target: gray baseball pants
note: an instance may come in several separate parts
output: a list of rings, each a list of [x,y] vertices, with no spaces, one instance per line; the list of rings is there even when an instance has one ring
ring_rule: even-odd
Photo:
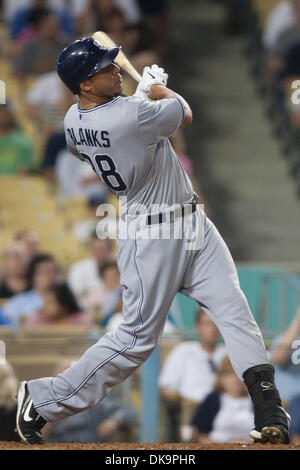
[[[85,352],[78,362],[55,378],[46,378],[30,381],[28,386],[36,411],[48,421],[55,422],[93,406],[105,397],[112,387],[122,382],[138,368],[151,354],[157,345],[163,330],[172,301],[176,293],[180,292],[196,300],[213,320],[223,336],[230,359],[237,375],[241,378],[244,371],[253,366],[269,362],[266,353],[261,333],[251,313],[246,299],[240,288],[236,269],[228,248],[214,225],[198,206],[196,213],[181,218],[189,236],[196,226],[197,240],[197,249],[187,249],[186,239],[160,239],[159,234],[164,224],[151,225],[152,239],[142,238],[148,228],[139,229],[138,217],[128,216],[131,229],[137,236],[123,239],[125,229],[120,228],[118,242],[118,262],[123,290],[123,321],[117,330],[107,334]]]

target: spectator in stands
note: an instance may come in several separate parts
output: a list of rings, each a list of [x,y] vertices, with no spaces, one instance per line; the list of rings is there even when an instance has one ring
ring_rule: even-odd
[[[85,299],[85,305],[96,323],[100,324],[108,331],[115,330],[120,324],[123,318],[122,291],[120,283],[120,275],[116,261],[112,260],[104,263],[100,269],[100,272],[103,283],[98,289],[93,289],[89,295]],[[178,326],[177,321],[178,316],[176,300],[174,299],[172,303],[165,327],[164,326],[163,336],[175,334]]]
[[[280,14],[281,8],[286,9],[287,13],[289,10],[290,20],[287,17],[285,22],[285,17],[277,16],[275,8],[274,13],[274,19],[271,12],[269,23],[274,28],[276,24],[281,25],[281,27],[274,36],[267,46],[265,44],[267,55],[266,53],[265,68],[265,80],[267,85],[271,85],[276,83],[276,80],[281,80],[283,76],[294,75],[298,75],[295,72],[295,64],[297,65],[298,61],[296,56],[291,55],[291,49],[300,44],[300,0],[296,0],[289,2],[284,2],[278,6]],[[269,38],[267,35],[267,44]]]
[[[49,8],[59,10],[68,11],[72,18],[76,17],[81,14],[87,8],[88,0],[48,0],[45,6]],[[4,12],[4,17],[7,22],[11,23],[13,19],[19,10],[26,7],[32,6],[34,0],[2,0]]]
[[[40,310],[44,302],[43,296],[46,290],[55,282],[57,275],[57,271],[55,261],[51,255],[45,254],[39,254],[34,257],[29,265],[27,275],[28,290],[22,294],[16,295],[9,300],[3,307],[3,313],[7,319],[7,323],[15,329],[18,329],[23,318],[33,314]]]
[[[50,72],[43,74],[35,80],[25,97],[26,103],[26,111],[29,116],[44,134],[47,139],[52,136],[53,133],[62,133],[63,127],[64,117],[67,111],[74,102],[74,97],[60,79],[55,70]],[[50,89],[52,93],[48,93]]]
[[[51,135],[46,144],[44,159],[42,166],[43,173],[49,182],[54,182],[58,185],[59,189],[58,197],[60,201],[64,201],[69,198],[81,196],[89,198],[98,199],[104,202],[108,196],[108,191],[104,184],[102,184],[99,178],[88,163],[84,164],[78,159],[74,159],[67,148],[64,132],[59,132]]]
[[[47,325],[56,326],[65,325],[80,326],[89,328],[91,325],[90,316],[81,310],[72,292],[66,283],[55,284],[47,288],[43,294],[43,300],[44,300],[42,308],[34,314],[26,318],[25,322],[25,326],[30,327]]]
[[[43,174],[51,184],[52,183],[56,182],[55,166],[58,159],[61,153],[62,152],[67,150],[66,146],[66,142],[64,130],[53,134],[49,137],[46,143],[45,147],[45,151],[42,164],[42,170]],[[70,179],[73,180],[73,174]],[[76,161],[73,163],[76,164]]]
[[[25,243],[28,252],[29,258],[31,261],[39,252],[39,236],[37,232],[30,230],[22,230],[18,232],[15,235],[14,239],[21,242]]]
[[[66,36],[70,36],[74,34],[74,25],[71,17],[66,10],[58,9],[60,10],[52,9],[48,9],[47,0],[31,0],[31,4],[17,10],[11,22],[10,26],[11,38],[14,39],[28,39],[33,37],[37,34],[36,25],[40,16],[45,11],[49,11],[57,16],[60,23],[61,33]]]
[[[116,44],[121,44],[123,40],[124,34],[126,27],[126,21],[125,16],[119,8],[113,7],[110,12],[105,18],[103,22],[103,30],[106,31]]]
[[[54,8],[59,9],[63,9],[63,11],[67,11],[70,16],[72,17],[76,33],[80,37],[91,31],[87,26],[86,21],[86,13],[88,9],[89,4],[89,0],[48,0],[48,6]]]
[[[6,317],[3,312],[2,308],[0,308],[0,327],[7,326],[8,322],[7,318]]]
[[[55,423],[47,423],[43,431],[44,438],[49,442],[84,442],[88,443],[109,442],[113,440],[118,434],[118,442],[123,441],[120,437],[120,431],[126,433],[124,439],[128,442],[130,433],[137,420],[136,412],[130,404],[124,404],[119,400],[109,395],[105,398],[96,406],[81,413],[69,417],[61,422]],[[74,361],[67,359],[57,365],[54,375],[61,373],[66,369],[72,365]]]
[[[106,317],[107,320],[109,315],[119,311],[122,311],[121,298],[120,271],[119,273],[117,262],[115,261],[106,262],[100,269],[100,273],[104,283],[107,293],[104,304],[104,312],[107,316]]]
[[[16,416],[17,410],[17,403],[15,398],[18,386],[18,382],[14,372],[11,366],[6,362],[4,363],[0,362],[0,441],[12,441],[19,442],[20,438],[15,431]]]
[[[122,295],[120,283],[120,275],[117,264],[114,260],[103,262],[100,271],[102,282],[98,288],[93,289],[85,299],[85,304],[87,308],[91,313],[96,321],[104,327],[108,327],[108,330],[113,329],[112,324],[108,325],[109,322],[116,321],[118,325],[122,319]]]
[[[86,213],[87,217],[81,220],[79,220],[73,225],[72,230],[75,237],[82,243],[86,243],[90,240],[91,236],[95,231],[100,220],[105,218],[106,222],[108,217],[104,216],[106,215],[101,216],[97,215],[97,208],[102,204],[107,203],[107,193],[105,190],[102,195],[99,191],[99,193],[95,195],[90,196],[87,201],[87,211]],[[115,227],[115,218],[111,217],[112,225],[113,223]]]
[[[159,54],[153,50],[153,46],[155,39],[150,29],[143,23],[140,23],[126,28],[123,35],[122,47],[127,56],[129,56],[132,63],[139,73],[143,74],[143,68],[151,64],[160,64],[162,60]],[[134,94],[136,86],[134,86],[133,80],[132,83],[124,89],[127,94]],[[125,82],[125,88],[126,86],[126,80]]]
[[[83,301],[86,296],[90,293],[92,289],[103,287],[103,281],[101,277],[100,270],[103,264],[110,259],[112,252],[112,240],[106,239],[102,240],[98,238],[96,233],[93,233],[90,241],[91,257],[73,264],[70,268],[68,274],[68,282],[73,292],[80,301]]]
[[[168,394],[174,395],[191,400],[198,404],[211,391],[215,378],[216,368],[225,355],[225,347],[219,343],[220,335],[218,330],[214,323],[204,311],[200,309],[197,314],[195,320],[195,330],[198,337],[198,341],[192,341],[184,342],[178,345],[171,351],[164,364],[159,379],[159,384],[162,394],[168,396]]]
[[[26,271],[29,259],[28,251],[26,245],[20,241],[13,241],[5,248],[3,253],[2,274],[0,285],[0,299],[8,299],[19,293],[23,292],[27,289]]]
[[[141,16],[141,9],[140,9],[138,0],[114,0],[114,2],[115,6],[121,10],[125,17],[127,25],[134,25],[141,21]]]
[[[200,309],[197,314],[195,320],[195,330],[198,337],[198,341],[190,341],[181,343],[173,348],[167,357],[163,365],[159,378],[159,386],[166,406],[173,416],[180,414],[180,406],[185,415],[178,420],[184,425],[190,423],[191,415],[197,404],[201,402],[207,394],[211,392],[215,380],[217,367],[225,354],[225,347],[219,343],[220,335],[218,330],[214,323],[204,311]],[[174,434],[171,440],[176,440],[176,430],[174,425]],[[182,438],[177,435],[177,439]]]
[[[93,30],[103,30],[107,32],[107,29],[110,25],[110,19],[114,20],[114,13],[118,10],[122,14],[123,19],[124,16],[117,7],[115,0],[90,0],[90,2],[86,17],[89,26],[87,26]],[[121,21],[124,22],[124,20]]]
[[[79,162],[73,162],[74,158],[72,158],[68,149],[64,148],[57,155],[54,169],[55,173],[56,182],[59,187],[59,200],[65,200],[73,197],[84,196],[88,198],[95,198],[103,201],[106,201],[109,192],[106,186],[99,180],[99,176],[95,173],[91,166],[88,162],[82,162],[78,159]],[[69,178],[71,174],[73,178]]]
[[[16,76],[22,79],[27,77],[39,75],[55,70],[58,56],[65,44],[59,37],[59,21],[56,15],[46,10],[41,16],[36,26],[37,31],[37,35],[22,46],[15,60],[14,69]]]
[[[300,387],[300,370],[299,365],[292,362],[293,344],[295,340],[300,340],[300,307],[298,307],[296,315],[290,326],[278,337],[273,342],[270,352],[270,360],[274,366],[277,384],[278,389],[281,395],[283,400],[290,400],[299,393]]]
[[[265,28],[263,34],[263,44],[265,48],[268,52],[272,51],[278,42],[280,35],[285,31],[292,28],[297,24],[300,13],[300,0],[284,0],[275,5],[271,11],[267,19]]]
[[[1,3],[3,10],[3,17],[5,21],[5,22],[10,23],[15,14],[18,9],[29,5],[30,1],[31,0],[2,0]]]
[[[7,105],[0,105],[0,174],[9,174],[24,173],[29,171],[33,168],[34,160],[34,151],[33,144],[30,138],[26,136],[23,132],[18,129],[12,109]]]
[[[254,417],[252,405],[246,387],[240,380],[235,373],[228,357],[225,357],[221,363],[218,371],[214,391],[209,394],[198,407],[192,420],[192,425],[194,428],[194,439],[200,443],[215,442],[250,442],[249,434],[254,425]]]
[[[169,30],[169,26],[167,12],[167,0],[153,0],[150,2],[147,0],[138,0],[139,5],[142,13],[144,17],[145,22],[153,33],[155,40],[153,48],[160,56],[164,57],[167,51]]]

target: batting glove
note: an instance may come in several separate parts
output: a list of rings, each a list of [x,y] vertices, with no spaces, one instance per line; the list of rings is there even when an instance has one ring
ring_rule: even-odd
[[[147,94],[151,92],[151,86],[155,84],[159,84],[165,86],[167,85],[168,75],[169,74],[165,73],[164,69],[155,64],[150,67],[145,67],[143,73],[142,79],[137,88],[137,92],[139,90]]]
[[[143,92],[139,87],[139,84],[133,96],[135,96],[143,100],[150,100],[150,98],[149,98],[147,93]]]

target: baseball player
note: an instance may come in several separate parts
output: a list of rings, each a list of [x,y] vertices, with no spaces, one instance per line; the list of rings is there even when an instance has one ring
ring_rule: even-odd
[[[93,406],[103,399],[114,385],[121,383],[149,357],[157,345],[166,321],[169,308],[176,293],[180,292],[196,300],[217,325],[224,339],[234,370],[247,386],[255,410],[255,428],[250,432],[254,441],[288,444],[289,440],[289,418],[282,406],[280,397],[274,382],[274,370],[268,361],[261,334],[254,320],[245,297],[240,288],[235,266],[228,249],[213,223],[206,217],[190,182],[167,138],[179,129],[192,124],[192,113],[188,104],[181,96],[166,87],[168,75],[156,65],[144,69],[142,80],[133,96],[122,96],[122,80],[119,68],[114,62],[120,47],[106,48],[92,38],[88,37],[74,42],[62,51],[57,62],[58,74],[71,91],[79,96],[79,102],[71,107],[65,116],[65,130],[68,148],[77,158],[88,162],[108,188],[122,200],[122,213],[118,230],[118,265],[121,276],[123,311],[123,321],[116,330],[105,335],[83,355],[77,363],[56,377],[21,382],[18,393],[17,432],[28,445],[42,443],[41,429],[47,421],[55,422]],[[174,236],[161,236],[167,228],[176,232]],[[183,228],[183,236],[177,236],[178,228]]]

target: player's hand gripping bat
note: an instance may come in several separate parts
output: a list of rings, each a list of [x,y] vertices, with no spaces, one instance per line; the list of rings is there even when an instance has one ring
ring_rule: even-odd
[[[118,66],[124,70],[135,80],[139,83],[140,82],[142,78],[141,76],[136,70],[125,55],[121,49],[114,61]],[[116,47],[116,45],[112,40],[106,33],[101,31],[98,31],[94,33],[92,37],[102,44],[103,46],[108,47]]]

